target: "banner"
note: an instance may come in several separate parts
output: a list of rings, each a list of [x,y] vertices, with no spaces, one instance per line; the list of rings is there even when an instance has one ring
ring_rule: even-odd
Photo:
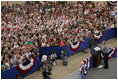
[[[91,61],[91,58],[90,57],[82,61],[80,69],[80,74],[82,71],[82,69],[85,76],[87,73],[88,68],[89,69]]]
[[[16,65],[17,70],[23,74],[25,74],[31,70],[32,70],[33,67],[35,63],[36,59],[35,57],[34,59],[28,60],[24,63],[22,63],[17,66]]]
[[[76,43],[69,44],[70,49],[74,52],[76,52],[79,48],[81,44],[81,42],[74,42]]]
[[[103,36],[103,32],[96,31],[96,34],[94,36],[96,38],[96,41],[100,41],[102,39],[102,36]],[[96,35],[97,34],[97,35]]]

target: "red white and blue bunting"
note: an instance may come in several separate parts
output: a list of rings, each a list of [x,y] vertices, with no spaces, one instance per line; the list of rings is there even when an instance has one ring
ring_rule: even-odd
[[[22,63],[17,66],[16,67],[17,70],[22,73],[25,74],[31,70],[32,70],[33,67],[35,63],[36,59],[35,57],[34,59],[32,59],[24,63]]]
[[[77,42],[75,43],[69,44],[70,49],[74,52],[75,52],[79,49],[81,42]]]
[[[80,73],[82,72],[82,68],[83,69],[85,76],[87,74],[87,70],[88,70],[90,66],[91,58],[90,57],[82,61],[80,68]]]
[[[116,50],[116,48],[109,48],[109,52],[108,59],[109,59],[115,54]],[[103,54],[101,54],[102,60],[104,58]]]
[[[113,6],[118,3],[117,2],[117,1],[109,1],[108,4],[112,6]]]
[[[103,32],[96,31],[94,36],[96,39],[96,41],[100,41],[102,39],[103,33]],[[99,35],[96,35],[97,34]]]

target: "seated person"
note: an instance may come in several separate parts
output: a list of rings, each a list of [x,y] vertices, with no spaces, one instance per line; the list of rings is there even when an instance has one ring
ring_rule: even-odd
[[[5,71],[6,69],[5,61],[2,61],[1,64],[2,64],[1,67],[1,71]]]
[[[9,59],[6,59],[5,61],[5,65],[7,70],[11,68],[10,67]]]
[[[14,55],[13,54],[10,60],[11,67],[17,66],[16,65],[16,61],[18,60],[16,60]]]

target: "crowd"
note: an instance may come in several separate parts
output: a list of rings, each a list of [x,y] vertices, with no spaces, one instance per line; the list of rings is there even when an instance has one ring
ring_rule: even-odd
[[[101,32],[106,30],[109,29],[116,27],[117,23],[117,6],[109,6],[108,4],[100,5],[93,3],[95,2],[85,1],[79,1],[75,3],[63,1],[59,1],[53,2],[49,1],[43,2],[43,4],[38,1],[36,2],[32,2],[34,3],[27,2],[24,4],[14,4],[11,6],[6,5],[2,6],[1,11],[1,51],[2,71],[3,71],[10,68],[23,62],[25,62],[25,59],[29,59],[35,57],[39,55],[38,48],[39,46],[43,47],[56,46],[64,46],[71,43],[80,41],[84,41],[84,39],[93,36],[94,32],[97,31]]]

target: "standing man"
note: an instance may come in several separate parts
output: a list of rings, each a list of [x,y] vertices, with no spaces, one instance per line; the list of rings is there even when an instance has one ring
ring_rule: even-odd
[[[103,48],[102,46],[102,50],[104,57],[104,64],[105,64],[104,68],[107,69],[108,69],[108,58],[109,48],[105,41],[103,41],[102,44]]]
[[[48,72],[49,72],[48,66],[46,61],[44,61],[43,64],[43,70],[42,74],[45,80],[46,79],[51,79],[49,76]]]
[[[68,62],[67,55],[67,50],[65,50],[61,51],[62,64],[65,66],[67,66]]]

